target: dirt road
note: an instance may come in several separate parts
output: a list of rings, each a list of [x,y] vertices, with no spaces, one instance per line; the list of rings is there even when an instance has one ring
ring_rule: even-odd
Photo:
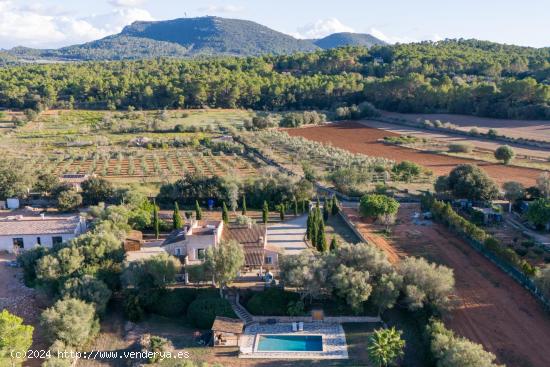
[[[543,172],[535,169],[510,166],[448,156],[422,152],[412,149],[384,144],[377,140],[387,136],[398,136],[399,134],[368,127],[356,122],[344,122],[320,126],[285,130],[290,136],[301,136],[308,139],[325,143],[329,143],[335,146],[352,152],[391,159],[399,162],[406,160],[415,162],[433,171],[436,176],[447,174],[459,164],[476,164],[484,170],[499,184],[509,181],[516,181],[528,186],[534,185],[538,176]]]
[[[499,361],[510,367],[550,367],[550,354],[547,349],[550,342],[550,317],[539,303],[529,293],[502,271],[441,225],[432,223],[421,224],[413,220],[413,214],[419,211],[419,204],[402,204],[392,236],[386,239],[374,233],[379,227],[369,223],[359,217],[356,209],[347,208],[345,211],[353,222],[358,223],[357,227],[374,244],[387,252],[391,261],[396,262],[404,256],[421,256],[452,268],[455,274],[456,284],[455,299],[458,307],[445,319],[447,326],[459,334],[484,345],[486,349],[496,354]]]

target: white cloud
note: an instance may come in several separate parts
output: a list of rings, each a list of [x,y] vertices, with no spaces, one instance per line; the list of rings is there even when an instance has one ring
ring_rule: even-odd
[[[334,33],[345,32],[354,32],[354,29],[341,23],[338,19],[334,18],[326,18],[306,25],[297,29],[297,32],[292,35],[298,38],[306,39],[321,38],[327,36]]]
[[[388,35],[376,28],[370,28],[368,32],[373,36],[386,42],[391,44],[398,43],[407,43],[423,41],[423,40],[438,41],[445,39],[438,34],[428,35],[423,36],[419,37],[399,36]]]
[[[200,12],[207,14],[219,14],[232,13],[236,13],[240,12],[244,10],[243,7],[234,5],[227,4],[229,5],[210,5],[196,9]]]
[[[145,0],[109,0],[109,3],[114,6],[119,7],[135,7],[145,3]]]
[[[14,1],[0,1],[0,48],[9,48],[20,45],[43,48],[57,47],[90,41],[120,32],[123,27],[137,20],[153,20],[151,14],[145,10],[136,8],[117,8],[108,13],[93,15],[82,18],[66,13],[57,14],[44,12],[44,8],[36,7],[17,7]]]

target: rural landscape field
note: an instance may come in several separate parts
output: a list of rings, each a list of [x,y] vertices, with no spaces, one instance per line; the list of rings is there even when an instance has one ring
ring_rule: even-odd
[[[550,48],[546,41],[548,5],[529,0],[531,20],[504,4],[499,10],[466,0],[450,15],[441,16],[428,1],[367,4],[355,1],[254,3],[244,0],[225,3],[107,0],[92,3],[45,0],[0,3],[0,366],[90,367],[109,366],[215,367],[325,366],[340,367],[550,367],[550,138]]]

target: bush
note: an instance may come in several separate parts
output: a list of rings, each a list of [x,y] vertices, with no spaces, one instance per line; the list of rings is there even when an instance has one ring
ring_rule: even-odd
[[[469,144],[459,143],[454,143],[456,144],[451,144],[448,146],[449,152],[456,153],[471,153],[473,150],[473,146]]]
[[[296,303],[299,299],[299,295],[295,293],[285,291],[279,288],[270,288],[264,291],[255,293],[246,303],[246,307],[250,313],[254,315],[273,316],[287,316],[290,301]]]
[[[220,316],[232,318],[237,318],[230,305],[226,299],[217,298],[213,296],[208,296],[203,294],[190,304],[187,313],[188,320],[197,328],[206,330],[211,328],[216,316]]]
[[[89,275],[85,275],[80,278],[72,278],[66,281],[63,286],[60,293],[62,297],[79,299],[86,302],[94,305],[96,310],[99,314],[103,314],[110,299],[111,295],[111,291],[103,281],[95,279],[95,278]]]
[[[87,343],[90,339],[96,335],[99,330],[99,323],[95,315],[95,310],[93,306],[81,300],[75,299],[64,299],[56,302],[52,307],[47,309],[42,313],[40,322],[48,339],[52,342],[59,340],[70,346],[80,347]]]
[[[81,195],[74,189],[67,190],[61,191],[57,197],[57,203],[56,205],[58,210],[62,212],[67,212],[75,210],[82,205],[83,199]]]
[[[361,198],[360,204],[360,208],[361,214],[367,217],[379,217],[385,215],[396,215],[400,205],[395,199],[384,195],[374,194],[371,195],[366,195]]]
[[[198,293],[199,293],[197,289],[189,288],[177,288],[175,289],[165,289],[154,292],[152,292],[157,294],[152,295],[154,302],[149,302],[150,305],[146,311],[167,317],[176,317],[184,315],[187,313],[188,307],[197,297]]]

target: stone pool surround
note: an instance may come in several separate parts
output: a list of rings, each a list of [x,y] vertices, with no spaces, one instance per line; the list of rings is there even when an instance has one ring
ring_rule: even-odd
[[[341,325],[337,323],[315,322],[304,323],[304,331],[292,332],[292,323],[262,324],[252,324],[247,326],[240,338],[240,349],[239,358],[274,359],[348,359],[348,354],[345,333]],[[293,352],[283,351],[279,352],[271,351],[257,351],[256,343],[259,335],[322,335],[323,351],[305,351]]]

